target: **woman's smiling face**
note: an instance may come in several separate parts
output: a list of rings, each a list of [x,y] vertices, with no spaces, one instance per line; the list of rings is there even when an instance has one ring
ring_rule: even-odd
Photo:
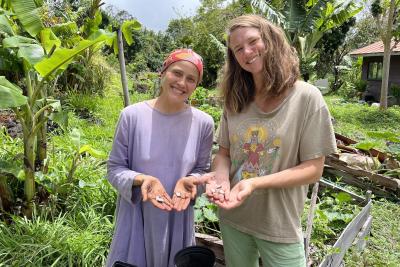
[[[161,85],[162,89],[161,96],[167,97],[170,101],[174,102],[181,103],[188,99],[193,92],[196,88],[199,80],[199,73],[195,65],[190,62],[181,60],[173,63],[165,70],[161,76]]]
[[[237,61],[242,68],[247,71],[251,73],[253,76],[261,73],[264,65],[263,61],[263,57],[265,49],[265,45],[260,33],[258,29],[253,27],[240,27],[231,32],[229,39],[229,47],[232,51]]]

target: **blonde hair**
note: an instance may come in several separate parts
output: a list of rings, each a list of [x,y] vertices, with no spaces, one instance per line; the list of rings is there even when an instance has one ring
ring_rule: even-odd
[[[232,19],[228,25],[227,55],[225,63],[223,76],[220,85],[225,108],[230,112],[239,113],[254,100],[255,92],[255,86],[252,74],[241,68],[235,57],[233,52],[230,47],[230,35],[237,29],[243,27],[251,27],[259,30],[261,38],[265,45],[265,51],[263,56],[264,68],[263,66],[264,84],[264,88],[262,97],[278,96],[287,90],[293,87],[300,74],[299,67],[299,61],[295,49],[290,46],[283,31],[280,27],[274,25],[265,19],[257,15],[245,15]]]

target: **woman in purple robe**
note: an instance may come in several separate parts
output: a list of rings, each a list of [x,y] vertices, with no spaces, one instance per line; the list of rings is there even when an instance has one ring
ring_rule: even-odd
[[[161,93],[157,98],[128,106],[121,113],[108,162],[108,180],[118,192],[115,230],[106,266],[112,266],[117,260],[141,267],[172,267],[175,254],[180,250],[195,243],[193,205],[198,185],[204,182],[201,176],[210,168],[210,154],[213,138],[214,123],[211,116],[187,104],[187,100],[202,79],[203,65],[201,57],[190,49],[179,49],[171,53],[163,63],[160,80]]]

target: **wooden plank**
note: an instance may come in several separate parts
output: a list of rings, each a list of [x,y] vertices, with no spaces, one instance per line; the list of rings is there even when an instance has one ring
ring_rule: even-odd
[[[359,169],[349,166],[346,162],[342,161],[331,155],[327,155],[325,159],[325,164],[326,164],[336,169],[342,170],[347,172],[357,177],[366,177],[370,180],[378,184],[386,187],[396,191],[400,189],[400,180],[373,173],[370,172],[365,170]]]
[[[318,267],[338,267],[341,263],[345,254],[348,249],[352,244],[355,238],[360,231],[360,230],[370,216],[370,212],[372,201],[370,200],[366,206],[362,210],[347,226],[340,236],[336,243],[334,244],[333,248],[339,249],[339,253],[334,253],[327,256],[324,260]]]
[[[390,198],[398,198],[398,195],[400,195],[400,191],[399,193],[398,191],[396,196],[396,192],[390,191],[377,187],[377,185],[368,180],[367,181],[363,181],[362,179],[354,177],[354,176],[342,170],[339,170],[334,168],[330,166],[325,166],[324,171],[324,176],[326,176],[333,175],[337,177],[341,177],[342,181],[346,183],[347,184],[352,185],[365,190],[371,190],[375,195],[379,197]]]
[[[361,230],[357,236],[355,240],[355,243],[357,248],[360,252],[364,250],[367,244],[367,242],[366,238],[370,233],[372,225],[372,216],[370,215],[367,219]]]
[[[373,148],[368,151],[363,151],[366,153],[373,156],[374,157],[378,157],[379,161],[382,162],[387,158],[386,154]],[[340,140],[341,141],[346,145],[356,144],[358,142],[347,137],[337,133],[335,133],[335,136],[336,140]],[[349,149],[353,149],[355,150],[357,149],[345,147],[345,150]],[[341,148],[340,145],[338,145],[338,148]]]
[[[321,178],[320,181],[320,186],[323,187],[328,187],[334,190],[335,191],[339,191],[344,192],[350,195],[357,203],[361,203],[365,201],[365,198],[356,194],[355,193],[350,191],[331,182],[323,178]]]

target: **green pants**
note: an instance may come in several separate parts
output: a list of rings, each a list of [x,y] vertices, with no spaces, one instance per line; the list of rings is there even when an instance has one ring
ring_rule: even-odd
[[[283,243],[277,243],[259,239],[249,234],[244,233],[226,224],[220,223],[220,228],[222,234],[226,266],[231,267],[255,267],[259,266],[259,255],[261,257],[264,267],[305,267],[306,265],[303,242],[289,244]]]

